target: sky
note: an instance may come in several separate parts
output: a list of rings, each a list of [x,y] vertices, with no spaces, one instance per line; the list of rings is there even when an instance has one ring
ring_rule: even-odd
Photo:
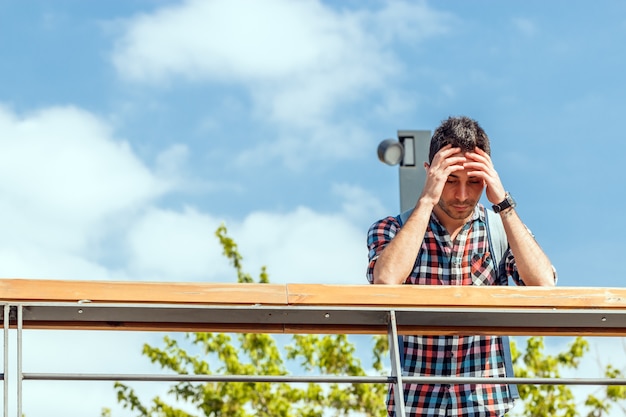
[[[366,284],[366,229],[376,220],[399,211],[398,168],[382,164],[376,157],[377,144],[403,130],[432,130],[449,115],[466,115],[479,121],[492,140],[492,159],[506,189],[517,199],[517,210],[557,269],[560,286],[622,287],[623,274],[620,266],[626,223],[618,220],[625,202],[622,169],[626,164],[625,139],[622,127],[626,105],[626,3],[619,1],[485,1],[266,0],[262,2],[238,0],[58,0],[0,1],[0,276],[8,278],[182,282],[235,282],[236,275],[223,256],[214,232],[222,222],[239,245],[246,270],[256,277],[264,264],[273,283]],[[82,410],[78,415],[96,415],[110,398],[100,401],[94,412]],[[34,362],[54,362],[33,351]],[[140,344],[146,335],[125,336]],[[600,340],[602,346],[623,341]],[[29,408],[26,415],[37,416],[36,408]]]

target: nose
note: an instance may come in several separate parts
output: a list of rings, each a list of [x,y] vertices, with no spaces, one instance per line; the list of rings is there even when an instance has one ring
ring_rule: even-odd
[[[468,195],[468,189],[467,185],[463,182],[460,182],[458,188],[457,186],[456,198],[460,201],[464,201],[467,199]]]

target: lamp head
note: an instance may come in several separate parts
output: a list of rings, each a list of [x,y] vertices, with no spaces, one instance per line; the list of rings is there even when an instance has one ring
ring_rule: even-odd
[[[377,152],[379,160],[384,163],[390,165],[397,165],[403,160],[404,156],[404,148],[402,144],[398,141],[394,139],[385,139],[379,144]]]

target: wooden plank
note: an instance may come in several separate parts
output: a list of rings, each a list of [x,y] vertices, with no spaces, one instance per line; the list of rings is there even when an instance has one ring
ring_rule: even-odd
[[[116,303],[193,304],[244,304],[287,305],[286,285],[276,284],[252,284],[190,283],[111,281],[73,281],[51,280],[11,279],[0,279],[0,301],[33,302],[37,301],[54,302],[77,302],[83,300],[88,300],[93,303],[100,302]]]
[[[467,286],[427,286],[405,285],[329,285],[287,284],[288,299],[289,305],[336,305],[401,307],[416,306],[435,306],[512,308],[525,307],[584,308],[626,308],[626,288],[555,287],[519,287],[487,286],[483,287]]]
[[[73,281],[17,279],[0,279],[0,301],[37,302],[73,302],[84,300],[95,302],[121,303],[230,304],[358,306],[406,306],[506,307],[603,308],[626,308],[626,288],[558,287],[499,287],[381,285],[259,284],[191,283],[108,281]]]
[[[22,279],[1,279],[0,284],[0,301],[22,301],[73,302],[83,300],[94,302],[122,303],[229,304],[360,306],[430,306],[517,307],[615,308],[626,308],[626,288],[556,287],[502,287],[377,285],[267,284],[184,283],[158,282],[37,280]]]

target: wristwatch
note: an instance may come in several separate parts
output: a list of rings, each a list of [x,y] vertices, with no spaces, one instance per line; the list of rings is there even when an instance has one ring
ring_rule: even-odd
[[[504,200],[498,204],[496,204],[492,205],[492,208],[495,213],[499,213],[509,208],[513,208],[517,205],[515,201],[508,192],[506,192]]]

